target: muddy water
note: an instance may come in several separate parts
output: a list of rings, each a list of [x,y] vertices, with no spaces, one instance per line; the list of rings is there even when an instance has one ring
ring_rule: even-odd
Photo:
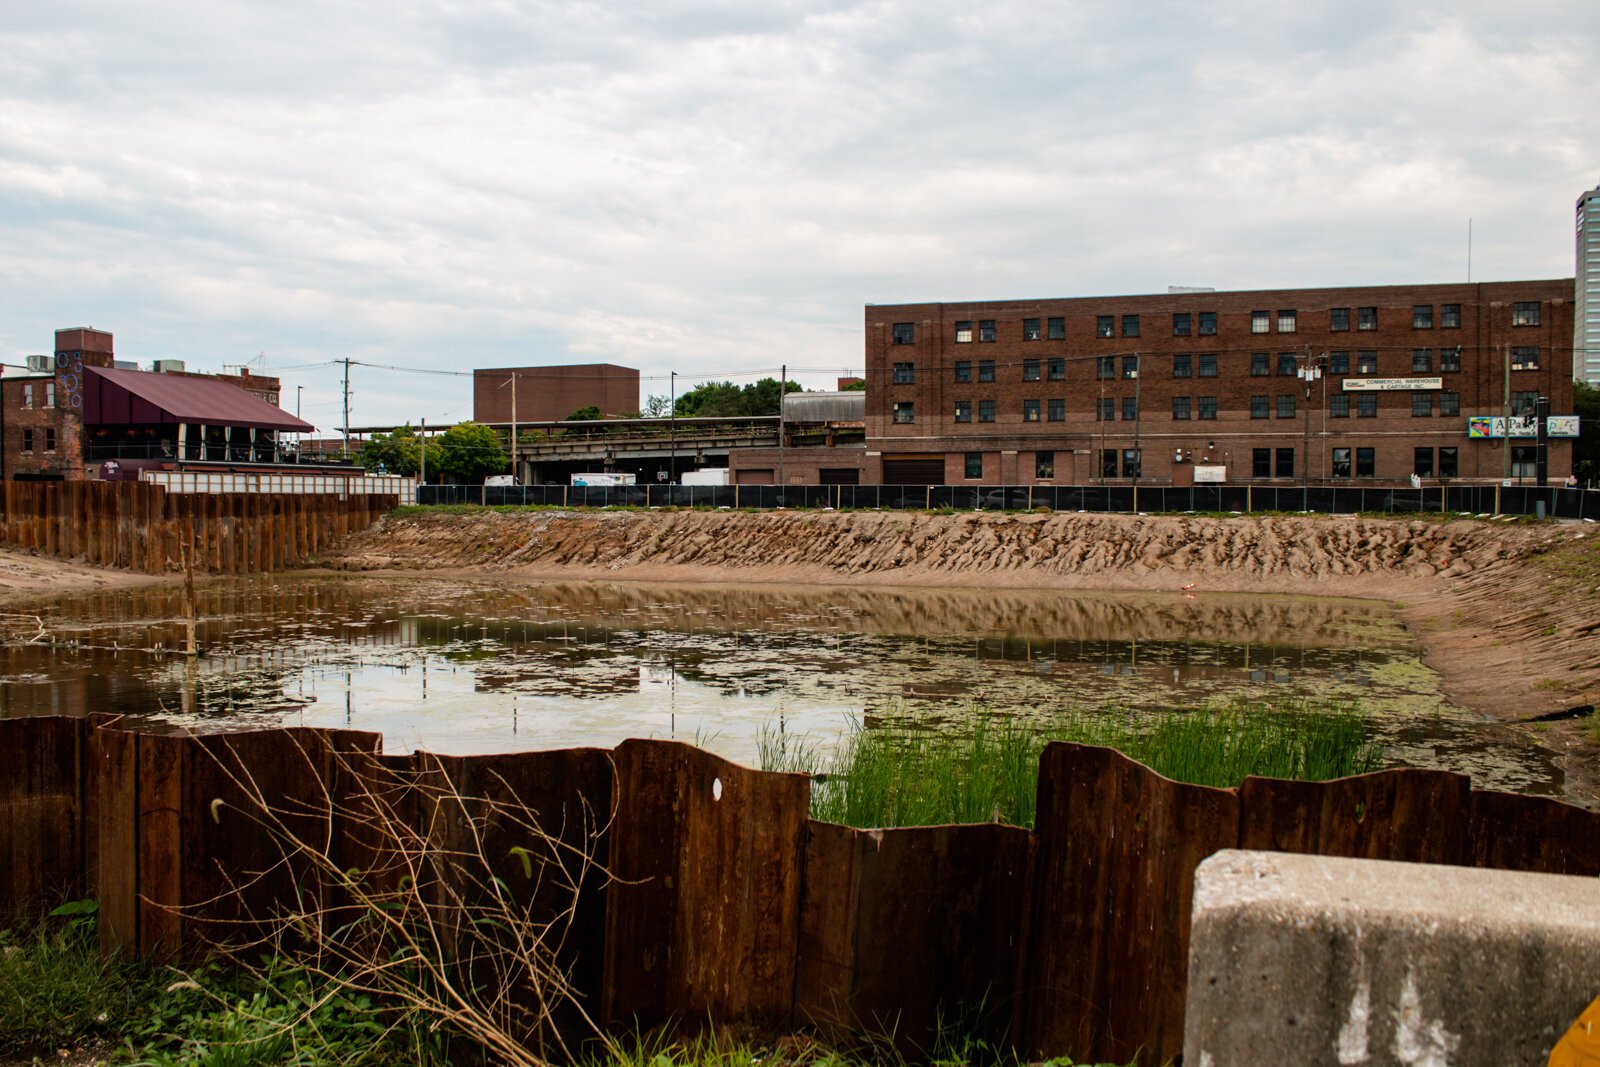
[[[116,712],[206,729],[284,723],[379,730],[388,749],[467,753],[615,743],[627,737],[679,738],[752,763],[762,729],[782,729],[828,743],[857,719],[945,725],[970,715],[974,706],[1044,724],[1075,709],[1189,707],[1232,699],[1327,698],[1360,701],[1394,758],[1468,772],[1481,784],[1533,792],[1560,792],[1560,775],[1539,749],[1446,703],[1403,628],[1381,603],[1257,596],[1058,593],[551,583],[521,586],[441,579],[277,578],[211,584],[200,590],[198,635],[203,657],[185,659],[182,595],[172,588],[104,593],[52,601],[41,607],[52,644],[0,646],[0,715]]]

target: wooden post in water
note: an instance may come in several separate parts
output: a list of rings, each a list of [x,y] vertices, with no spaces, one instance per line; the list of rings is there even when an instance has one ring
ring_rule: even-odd
[[[191,659],[197,655],[196,626],[196,604],[193,561],[194,549],[194,522],[192,516],[186,520],[182,544],[182,554],[185,576],[184,595],[185,605],[186,639],[185,655]]]

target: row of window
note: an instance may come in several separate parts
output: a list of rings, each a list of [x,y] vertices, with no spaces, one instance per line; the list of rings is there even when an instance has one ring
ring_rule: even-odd
[[[30,453],[34,451],[36,432],[33,428],[23,428],[21,432],[21,452]],[[55,428],[45,427],[42,433],[43,451],[53,453],[56,449],[56,432]]]
[[[1454,392],[1415,391],[1409,395],[1412,417],[1458,417],[1460,413],[1460,393]],[[1379,410],[1379,393],[1342,394],[1328,397],[1329,418],[1376,418]],[[1173,421],[1216,420],[1218,408],[1216,396],[1175,396],[1171,398]],[[1294,418],[1298,412],[1296,394],[1271,395],[1255,395],[1250,398],[1251,419]],[[997,402],[993,399],[959,399],[954,401],[954,421],[959,424],[982,423],[997,422]],[[1022,399],[1022,421],[1027,422],[1061,422],[1066,420],[1065,398]],[[1136,421],[1139,417],[1138,397],[1099,397],[1094,408],[1096,421],[1117,421],[1119,409],[1122,421]],[[1539,392],[1535,390],[1512,393],[1512,415],[1533,415]],[[905,401],[893,404],[893,422],[903,424],[915,423],[915,402]]]
[[[1337,447],[1330,451],[1330,474],[1335,479],[1376,477],[1376,450],[1372,447]],[[1413,448],[1413,473],[1421,478],[1454,478],[1459,476],[1459,449],[1453,446],[1436,448],[1421,446]],[[1252,479],[1295,478],[1295,448],[1252,448]],[[1142,475],[1142,449],[1101,449],[1099,466],[1101,478],[1134,478]],[[1535,476],[1536,455],[1533,446],[1514,446],[1512,459],[1513,476]],[[968,480],[982,480],[985,476],[985,452],[966,452],[964,456],[964,477]],[[1055,451],[1034,452],[1036,480],[1055,478]]]
[[[1379,371],[1379,354],[1375,349],[1355,352],[1341,351],[1328,353],[1327,373],[1336,376],[1354,374],[1375,376]],[[1291,352],[1270,353],[1260,352],[1251,354],[1250,376],[1299,376],[1301,364],[1299,354]],[[1218,377],[1218,355],[1204,354],[1176,354],[1171,357],[1171,376],[1179,379],[1197,376]],[[1096,356],[1095,378],[1101,380],[1138,378],[1141,356]],[[1022,359],[1022,381],[1066,381],[1066,358],[1059,357],[1046,359]],[[997,381],[997,363],[993,360],[978,360],[974,379],[974,361],[956,361],[953,365],[954,382],[961,383]],[[1518,346],[1510,349],[1511,370],[1538,370],[1540,363],[1539,346]],[[1410,367],[1411,373],[1433,373],[1436,351],[1430,348],[1412,349]],[[1459,347],[1437,350],[1437,370],[1442,373],[1456,373],[1461,371],[1461,351]],[[916,383],[915,362],[894,362],[890,379],[896,386]]]
[[[53,379],[42,382],[24,382],[22,390],[21,406],[25,409],[31,409],[37,406],[48,408],[55,407],[55,383]],[[42,399],[42,404],[35,404],[38,399]]]
[[[1354,328],[1359,331],[1377,331],[1379,324],[1378,306],[1329,308],[1329,331],[1344,332]],[[1257,334],[1280,333],[1298,333],[1298,311],[1294,309],[1251,311],[1251,333]],[[1216,336],[1218,312],[1212,311],[1172,313],[1172,336]],[[1022,339],[1026,341],[1066,339],[1065,316],[1023,318]],[[990,342],[997,341],[997,320],[976,320],[976,336],[973,319],[955,321],[955,343]],[[1540,326],[1542,305],[1536,301],[1512,303],[1512,326]],[[1442,329],[1460,329],[1462,321],[1460,304],[1439,304],[1438,327]],[[1412,306],[1412,329],[1435,328],[1434,304]],[[1119,315],[1096,315],[1095,337],[1102,338],[1119,336]],[[1120,337],[1133,338],[1141,336],[1141,317],[1137,314],[1120,315]],[[893,344],[915,344],[915,323],[893,323]]]

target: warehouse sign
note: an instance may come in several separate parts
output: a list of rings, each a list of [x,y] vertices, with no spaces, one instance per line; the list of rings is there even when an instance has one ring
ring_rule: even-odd
[[[1469,439],[1506,438],[1506,419],[1498,416],[1478,416],[1469,418],[1468,423]],[[1580,416],[1548,416],[1547,421],[1547,436],[1554,438],[1575,438],[1579,436]],[[1537,436],[1537,418],[1530,416],[1511,416],[1510,421],[1510,438],[1533,438]]]
[[[1415,377],[1411,378],[1346,378],[1343,382],[1344,391],[1394,391],[1441,390],[1443,382],[1442,377]]]

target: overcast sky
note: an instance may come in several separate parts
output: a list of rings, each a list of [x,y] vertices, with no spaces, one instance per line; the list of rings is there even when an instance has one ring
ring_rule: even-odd
[[[435,372],[545,363],[611,362],[640,368],[646,394],[709,377],[790,374],[813,389],[861,368],[864,303],[1162,292],[1171,284],[1242,288],[1456,281],[1466,278],[1468,218],[1473,219],[1473,280],[1570,277],[1574,199],[1600,181],[1600,2],[1422,3],[1304,0],[949,4],[940,0],[597,3],[259,0],[167,3],[0,0],[0,361],[51,350],[55,327],[89,325],[113,331],[120,359],[177,358],[208,371],[266,354],[265,371],[284,378],[284,404],[329,431],[341,424],[338,358]],[[357,366],[352,373],[352,424],[471,418],[470,379]]]

